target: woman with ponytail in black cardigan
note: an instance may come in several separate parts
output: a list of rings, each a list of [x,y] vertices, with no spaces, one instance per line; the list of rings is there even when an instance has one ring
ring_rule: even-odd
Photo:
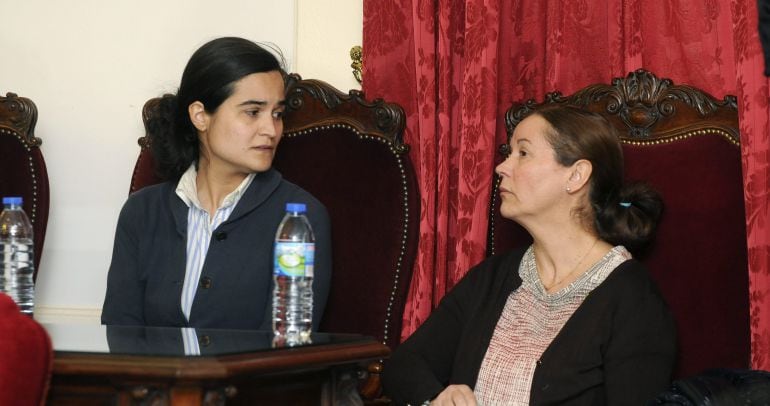
[[[673,317],[643,265],[632,257],[631,252],[643,247],[652,237],[663,206],[658,194],[643,184],[623,185],[623,154],[615,129],[602,116],[571,107],[553,105],[536,110],[517,126],[510,142],[511,155],[495,169],[502,178],[500,189],[502,215],[522,225],[534,237],[532,246],[487,259],[473,269],[450,291],[423,325],[397,349],[384,367],[383,389],[397,404],[466,405],[641,405],[648,401],[667,386],[674,365],[676,340]]]

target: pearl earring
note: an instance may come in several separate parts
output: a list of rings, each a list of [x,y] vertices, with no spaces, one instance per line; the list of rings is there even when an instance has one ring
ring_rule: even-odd
[[[567,187],[566,190],[567,193],[570,193],[571,192],[571,188],[569,187]]]

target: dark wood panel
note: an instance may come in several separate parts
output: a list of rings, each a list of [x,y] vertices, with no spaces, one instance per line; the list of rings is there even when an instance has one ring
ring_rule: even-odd
[[[389,353],[388,347],[369,338],[358,341],[264,351],[222,356],[191,357],[185,356],[138,356],[101,353],[57,352],[54,361],[52,383],[48,398],[48,405],[218,405],[222,404],[233,405],[330,405],[338,403],[336,390],[340,375],[353,376],[370,361],[385,358]]]

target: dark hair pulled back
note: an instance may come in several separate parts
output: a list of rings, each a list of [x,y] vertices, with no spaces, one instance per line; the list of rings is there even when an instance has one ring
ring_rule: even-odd
[[[622,245],[635,253],[642,251],[653,238],[663,207],[662,200],[657,192],[644,183],[624,183],[624,164],[622,148],[616,129],[601,115],[574,107],[563,105],[547,105],[538,109],[534,113],[544,118],[550,125],[552,130],[546,134],[546,138],[553,148],[557,162],[567,167],[582,159],[588,160],[592,165],[589,196],[590,206],[582,209],[579,214],[588,226],[593,228],[601,239],[615,245]]]
[[[178,179],[199,156],[199,143],[196,129],[189,118],[188,109],[189,105],[197,101],[201,102],[208,113],[214,113],[218,108],[233,92],[235,82],[250,74],[277,71],[284,73],[281,62],[270,52],[258,44],[242,38],[232,37],[224,37],[209,41],[193,53],[184,70],[177,95],[164,95],[161,99],[157,110],[148,119],[147,123],[151,149],[155,160],[157,173],[165,179]]]

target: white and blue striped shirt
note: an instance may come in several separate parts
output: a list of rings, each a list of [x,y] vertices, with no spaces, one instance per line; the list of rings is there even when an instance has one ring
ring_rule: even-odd
[[[189,320],[191,309],[210,242],[213,231],[222,223],[227,220],[243,194],[253,180],[255,174],[249,174],[236,189],[225,197],[211,219],[207,211],[203,209],[197,194],[197,172],[194,162],[182,176],[177,184],[176,193],[189,208],[188,213],[186,255],[186,268],[181,300],[181,307],[185,317]]]
[[[188,327],[184,327],[180,329],[181,331],[183,342],[184,355],[193,356],[197,356],[201,355],[200,348],[195,328]]]

